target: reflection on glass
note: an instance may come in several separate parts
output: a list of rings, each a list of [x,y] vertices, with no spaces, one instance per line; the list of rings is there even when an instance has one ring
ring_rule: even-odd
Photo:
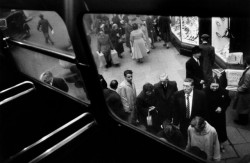
[[[198,17],[181,17],[181,22],[182,20],[181,27],[181,32],[182,42],[188,43],[190,44],[199,45],[199,36],[198,34],[199,32]]]
[[[74,97],[87,103],[90,102],[88,98],[85,90],[85,86],[80,73],[75,64],[44,55],[40,53],[35,52],[21,48],[17,47],[12,47],[11,52],[13,53],[13,57],[17,65],[19,70],[25,74],[34,78],[42,81]]]
[[[24,10],[1,10],[0,15],[1,18],[0,23],[1,23],[0,28],[4,33],[5,35],[13,38],[22,41],[42,47],[57,51],[73,56],[75,56],[71,43],[68,33],[67,29],[64,22],[60,16],[56,12],[50,11],[46,11]]]
[[[181,39],[181,18],[177,16],[171,16],[171,30],[180,41]]]

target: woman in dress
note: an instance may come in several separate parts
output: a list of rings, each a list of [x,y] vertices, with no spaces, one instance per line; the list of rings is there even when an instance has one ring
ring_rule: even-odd
[[[146,22],[144,20],[141,24],[140,28],[144,34],[146,41],[146,42],[147,53],[151,53],[150,52],[151,43],[148,36],[148,31],[146,26]]]
[[[204,90],[206,94],[210,120],[209,123],[216,129],[218,136],[220,144],[221,151],[224,152],[225,152],[225,150],[223,144],[228,138],[227,136],[226,125],[226,112],[227,108],[229,105],[231,100],[229,96],[228,91],[221,87],[220,88],[219,80],[217,76],[215,76],[212,81],[209,85],[209,86],[204,89]]]
[[[142,60],[143,56],[147,54],[147,52],[145,44],[145,40],[146,40],[144,35],[142,31],[143,30],[138,29],[138,25],[137,24],[133,24],[133,30],[130,35],[130,37],[131,47],[133,48],[132,53],[132,59],[138,60],[136,61],[140,63],[144,62]]]
[[[111,32],[110,37],[111,41],[114,47],[118,54],[118,57],[122,58],[121,53],[125,52],[124,51],[122,36],[122,32],[120,28],[119,29],[117,24],[114,24],[113,23]]]

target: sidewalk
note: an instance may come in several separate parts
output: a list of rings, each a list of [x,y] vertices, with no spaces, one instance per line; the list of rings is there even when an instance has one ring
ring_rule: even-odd
[[[133,80],[135,84],[136,88],[137,94],[138,95],[142,89],[143,84],[147,82],[154,84],[159,81],[158,77],[162,72],[166,72],[169,76],[169,80],[174,80],[177,82],[178,90],[181,90],[186,71],[185,70],[185,62],[190,58],[186,56],[180,55],[178,51],[171,45],[169,50],[162,46],[164,42],[156,42],[156,49],[151,50],[150,54],[144,57],[144,63],[139,64],[132,60],[127,48],[125,46],[125,52],[123,53],[123,57],[121,60],[120,67],[103,68],[99,68],[99,73],[103,75],[108,84],[111,80],[116,79],[120,84],[124,79],[123,74],[124,70],[129,69],[133,70]],[[235,113],[230,106],[227,111],[227,131],[229,140],[226,142],[225,149],[225,153],[222,153],[222,163],[233,163],[237,162],[245,155],[250,153],[250,124],[247,126],[241,126],[234,124]],[[98,62],[98,60],[95,61]]]

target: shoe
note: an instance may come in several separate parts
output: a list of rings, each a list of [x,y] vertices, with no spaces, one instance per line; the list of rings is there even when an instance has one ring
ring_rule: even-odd
[[[118,55],[119,58],[124,58],[120,55]]]
[[[152,46],[151,49],[155,49],[155,46]]]
[[[150,54],[150,51],[147,51],[147,54]]]
[[[166,46],[166,43],[164,43],[163,46]]]
[[[168,49],[169,49],[169,46],[165,47]]]

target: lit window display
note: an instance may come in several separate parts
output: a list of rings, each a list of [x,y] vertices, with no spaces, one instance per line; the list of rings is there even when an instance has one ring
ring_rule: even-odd
[[[196,45],[199,45],[199,34],[198,36],[199,30],[199,26],[198,17],[182,17],[172,16],[171,19],[171,30],[174,35],[181,41],[185,43]]]
[[[228,37],[227,36],[229,25],[229,18],[219,17],[213,17],[212,20],[212,46],[216,47],[215,48],[215,52],[219,58],[220,57],[223,61],[227,62],[227,58],[229,53],[230,42],[230,38]]]

